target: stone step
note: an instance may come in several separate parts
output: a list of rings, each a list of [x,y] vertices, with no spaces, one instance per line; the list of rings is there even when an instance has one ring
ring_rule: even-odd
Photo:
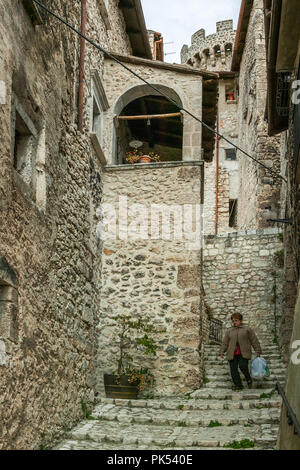
[[[271,360],[282,360],[281,356],[280,356],[277,354],[263,354],[262,357],[268,362]],[[220,358],[219,354],[211,353],[204,355],[204,360],[207,361],[211,359],[216,359]],[[251,358],[254,359],[255,355]],[[226,359],[226,354],[225,357]]]
[[[261,347],[264,349],[270,349],[279,350],[279,346],[269,341],[268,343],[264,343],[260,342]],[[205,344],[204,346],[204,350],[216,350],[220,349],[221,345],[219,344]]]
[[[226,358],[223,359],[219,357],[217,358],[212,359],[208,360],[205,360],[205,366],[206,368],[215,366],[216,365],[222,365],[222,364],[227,366],[228,364],[228,362]],[[284,367],[283,361],[278,359],[276,360],[272,359],[271,361],[267,360],[267,362],[269,369],[277,367]],[[250,361],[249,364],[250,366]]]
[[[203,387],[195,391],[190,395],[192,399],[198,399],[211,400],[209,399],[218,400],[232,400],[236,401],[251,400],[257,400],[261,399],[262,395],[265,397],[271,394],[271,399],[277,399],[278,395],[273,386],[265,389],[260,388],[250,389],[245,389],[241,391],[237,392],[232,390],[231,388],[217,389],[212,388],[210,389]]]
[[[52,450],[96,450],[105,451],[103,450],[115,451],[116,447],[115,444],[105,442],[99,443],[91,441],[77,441],[69,440],[71,441],[65,441],[61,446]],[[135,444],[137,445],[130,444],[132,445],[119,444],[117,449],[121,451],[130,450],[136,450],[134,451],[143,450],[183,450],[182,446],[180,447],[173,447],[163,448],[152,445],[148,446],[144,444],[143,445]],[[199,447],[195,446],[193,447],[185,447],[184,450],[201,451],[207,450],[220,451],[233,450],[229,448],[217,447]],[[275,450],[274,440],[272,437],[272,441],[268,444],[268,448],[263,450]],[[247,448],[247,451],[258,450],[254,448]]]
[[[272,352],[279,353],[280,351],[280,349],[276,346],[264,345],[266,346],[261,345],[262,350],[264,353],[267,352]],[[213,352],[217,352],[220,350],[220,346],[209,346],[211,347],[205,346],[204,349],[204,351],[209,353]]]
[[[207,410],[236,409],[247,409],[260,407],[263,408],[280,408],[281,406],[282,400],[280,396],[275,394],[268,400],[264,399],[258,400],[245,400],[241,402],[226,400],[209,400],[205,403],[203,400],[187,398],[176,399],[144,400],[124,400],[103,398],[100,405],[95,408],[95,412],[106,407],[106,411],[114,406],[120,408],[143,409],[147,411],[164,410],[171,411],[181,410],[185,411],[198,410]],[[141,401],[143,406],[141,408]],[[260,396],[262,393],[260,390]]]
[[[220,366],[221,367],[216,366],[212,369],[208,369],[210,370],[206,372],[210,374],[205,376],[207,377],[212,376],[230,376],[230,371],[228,367]],[[270,372],[272,376],[285,376],[286,374],[286,369],[283,367],[279,368],[271,368]]]
[[[184,449],[189,448],[193,449],[198,448],[219,447],[223,448],[224,445],[229,445],[234,441],[240,441],[246,439],[254,443],[254,448],[275,448],[276,442],[278,425],[267,424],[261,425],[254,424],[250,426],[241,425],[209,427],[195,426],[159,426],[151,424],[129,424],[112,421],[98,420],[93,421],[84,421],[71,432],[69,436],[69,440],[56,447],[60,449],[68,446],[68,441],[76,442],[85,441],[88,449],[91,443],[98,444],[101,449],[108,443],[112,444],[120,450],[120,446],[128,446],[132,449],[140,448],[147,449],[154,447],[161,449],[167,448],[170,449],[175,448]]]
[[[92,417],[107,421],[116,421],[121,423],[134,424],[154,424],[158,426],[167,426],[184,427],[189,426],[212,427],[214,422],[218,425],[227,426],[238,424],[241,425],[252,424],[279,424],[280,409],[276,408],[261,408],[241,409],[221,409],[221,405],[218,410],[201,410],[197,409],[189,410],[157,410],[149,408],[136,408],[111,405],[99,405],[92,414]]]
[[[218,382],[214,381],[216,382],[210,382],[206,384],[203,384],[203,388],[211,388],[216,389],[218,388],[223,389],[227,389],[229,386],[229,382]],[[254,385],[257,389],[267,389],[271,387],[269,386],[273,386],[273,388],[275,388],[276,382],[276,380],[272,382],[272,380],[268,381],[264,380]],[[284,383],[282,380],[281,384],[284,388]],[[244,384],[244,388],[246,388],[246,384],[242,381]]]
[[[206,379],[210,380],[211,381],[221,381],[219,382],[226,381],[231,381],[231,377],[230,373],[227,372],[227,373],[223,375],[217,374],[219,375],[206,375]],[[263,381],[277,381],[281,382],[285,380],[285,374],[277,374],[271,373],[269,377],[265,377],[264,376]],[[260,383],[261,379],[255,379],[254,377],[253,382],[258,382],[258,384]],[[245,379],[242,373],[240,371],[240,375],[243,381]]]

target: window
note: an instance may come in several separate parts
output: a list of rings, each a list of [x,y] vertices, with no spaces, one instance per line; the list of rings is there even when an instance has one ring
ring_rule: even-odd
[[[214,47],[215,58],[216,57],[221,57],[221,49],[220,45],[218,45]]]
[[[226,44],[225,47],[225,54],[226,56],[230,56],[232,53],[232,44],[228,43],[230,44]]]
[[[37,148],[37,141],[38,133],[34,125],[16,98],[15,99],[15,105],[13,108],[13,124],[14,122],[13,131],[13,166],[14,168],[22,178],[25,183],[31,188],[33,184],[33,170],[35,163],[35,156]]]
[[[111,27],[109,19],[109,0],[98,0],[98,3],[101,15],[104,21],[106,28],[106,29],[110,29]]]
[[[237,228],[237,206],[238,200],[236,199],[234,199],[229,201],[229,227],[235,228],[236,226]]]
[[[95,150],[102,164],[106,164],[106,160],[104,156],[102,148],[103,146],[103,113],[107,110],[109,106],[101,80],[97,70],[93,70],[92,73],[91,85],[90,108],[90,137]]]
[[[5,345],[4,341],[8,339],[16,344],[18,341],[18,282],[16,274],[4,257],[0,253],[0,339],[3,340],[1,346],[2,354],[5,353]],[[0,363],[0,365],[5,365],[5,360],[3,364]]]
[[[226,80],[225,87],[225,92],[226,100],[227,102],[231,102],[236,100],[236,96],[235,85],[234,80]]]
[[[34,25],[39,25],[43,24],[43,20],[40,11],[41,9],[37,7],[37,4],[32,0],[23,0],[23,5],[31,20]],[[43,4],[45,4],[45,1],[42,1]]]
[[[18,176],[17,180],[21,185],[22,188],[39,207],[44,210],[46,206],[46,186],[45,163],[45,154],[46,150],[45,137],[45,128],[39,113],[35,115],[35,121],[39,122],[39,128],[37,128],[33,121],[28,115],[16,96],[13,95],[12,105],[11,130],[11,142],[12,164],[15,171]]]
[[[225,160],[230,161],[235,161],[237,160],[236,149],[232,148],[228,149],[225,149]]]

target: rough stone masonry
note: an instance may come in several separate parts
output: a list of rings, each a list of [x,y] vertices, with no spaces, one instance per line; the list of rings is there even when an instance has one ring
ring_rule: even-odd
[[[123,314],[142,319],[147,318],[161,333],[155,337],[158,346],[157,357],[144,364],[139,364],[138,351],[133,354],[138,365],[149,365],[156,379],[155,394],[171,396],[185,393],[199,386],[202,378],[201,358],[199,352],[201,346],[200,317],[202,313],[201,249],[190,249],[186,239],[176,239],[174,231],[178,225],[173,225],[172,221],[186,205],[196,205],[200,203],[200,167],[198,162],[174,162],[174,163],[150,165],[130,165],[106,167],[104,178],[104,203],[112,205],[116,210],[118,228],[120,224],[119,197],[128,197],[128,222],[129,228],[138,217],[142,219],[142,225],[148,219],[145,210],[150,214],[152,204],[164,205],[172,211],[170,236],[162,239],[161,220],[158,225],[160,232],[159,239],[151,238],[150,216],[145,228],[145,238],[134,240],[132,236],[127,239],[109,239],[103,241],[103,265],[101,275],[102,283],[101,287],[98,366],[100,371],[109,372],[116,370],[116,359],[118,352],[118,344],[113,340],[115,333],[114,316]],[[101,386],[102,377],[99,377],[99,391]],[[133,209],[133,204],[141,204]]]

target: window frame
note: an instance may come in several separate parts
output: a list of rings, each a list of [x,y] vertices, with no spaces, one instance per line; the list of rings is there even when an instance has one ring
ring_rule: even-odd
[[[225,151],[225,161],[237,161],[237,152],[235,148],[228,148],[224,149]],[[235,154],[235,158],[229,158],[227,157],[230,152]]]
[[[91,72],[90,95],[90,130],[89,134],[95,151],[102,165],[106,165],[107,162],[103,150],[103,146],[104,142],[103,138],[104,122],[104,115],[109,107],[109,105],[101,79],[97,70],[93,69]],[[95,114],[95,107],[97,111]]]

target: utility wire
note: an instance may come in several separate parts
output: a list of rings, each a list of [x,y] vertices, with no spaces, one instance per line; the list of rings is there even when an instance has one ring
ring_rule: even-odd
[[[87,37],[61,17],[51,10],[38,0],[33,0],[36,4],[53,16],[77,34],[84,39],[94,47],[103,53],[112,60],[119,64],[121,66],[137,78],[142,81],[157,93],[166,98],[170,102],[174,104],[179,110],[184,112],[200,123],[211,132],[218,136],[219,138],[224,140],[245,155],[263,167],[272,174],[276,177],[280,178],[287,183],[287,180],[281,174],[277,173],[249,154],[244,150],[232,142],[224,136],[212,128],[196,116],[186,109],[181,106],[174,100],[161,91],[119,60],[99,45]]]

